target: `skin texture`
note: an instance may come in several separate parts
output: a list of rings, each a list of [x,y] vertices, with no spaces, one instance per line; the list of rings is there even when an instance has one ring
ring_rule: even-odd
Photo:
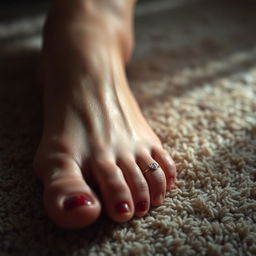
[[[81,228],[89,225],[96,221],[102,210],[105,210],[111,219],[118,222],[124,222],[129,220],[134,216],[143,216],[148,212],[150,205],[156,206],[161,204],[165,197],[166,189],[170,189],[175,180],[176,172],[174,163],[168,153],[164,150],[160,141],[154,132],[149,126],[143,116],[136,101],[129,88],[125,72],[125,64],[129,61],[133,47],[133,24],[132,15],[135,1],[119,1],[123,4],[116,5],[118,1],[106,0],[87,0],[63,1],[55,1],[49,13],[44,32],[44,40],[40,70],[41,83],[44,99],[44,124],[42,138],[35,157],[34,164],[35,173],[42,181],[44,185],[44,206],[49,217],[57,224],[66,228]],[[151,162],[157,162],[161,166],[155,171],[143,172]]]

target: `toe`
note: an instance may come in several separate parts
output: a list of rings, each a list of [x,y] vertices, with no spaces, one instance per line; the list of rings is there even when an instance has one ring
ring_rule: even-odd
[[[120,168],[113,162],[108,159],[99,159],[93,163],[92,167],[94,175],[100,189],[101,195],[104,203],[104,207],[108,214],[111,219],[118,222],[123,222],[127,221],[133,217],[134,211],[134,207],[131,193]]]
[[[155,171],[150,170],[146,172],[144,171],[148,169],[149,164],[153,163],[157,163],[156,162],[147,151],[143,151],[145,152],[138,153],[136,159],[139,166],[147,181],[149,186],[151,203],[154,206],[160,205],[164,200],[165,196],[166,188],[166,182],[165,175],[161,167],[159,166]]]
[[[100,204],[96,196],[84,180],[79,167],[73,160],[66,160],[69,158],[58,157],[50,160],[48,164],[40,167],[41,171],[37,171],[44,184],[44,206],[49,217],[58,225],[67,228],[81,228],[92,224],[99,216],[101,209]]]
[[[164,172],[166,177],[167,188],[169,191],[174,184],[176,179],[176,168],[175,164],[173,160],[167,151],[163,149],[159,148],[153,148],[152,151],[152,156],[160,165]]]
[[[149,190],[147,182],[140,169],[135,160],[132,156],[123,156],[119,158],[118,157],[117,163],[120,168],[121,168],[124,175],[126,181],[130,189],[132,195],[135,208],[135,215],[139,217],[140,217],[146,214],[149,208],[150,203],[150,199]]]

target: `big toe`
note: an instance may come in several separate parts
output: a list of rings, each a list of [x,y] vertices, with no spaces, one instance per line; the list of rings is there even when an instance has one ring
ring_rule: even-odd
[[[65,228],[81,228],[89,225],[96,221],[101,211],[101,206],[96,196],[84,179],[79,167],[74,163],[66,163],[60,167],[53,166],[48,169],[45,175],[41,175],[44,185],[44,205],[49,218],[53,220],[57,224]]]

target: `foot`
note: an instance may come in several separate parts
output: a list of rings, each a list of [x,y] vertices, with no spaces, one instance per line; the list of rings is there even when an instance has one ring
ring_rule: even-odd
[[[132,28],[131,20],[120,14],[124,7],[112,8],[99,8],[94,6],[100,1],[93,0],[71,8],[66,8],[62,1],[62,8],[53,7],[45,27],[42,63],[44,102],[44,122],[43,135],[35,157],[34,166],[36,174],[42,181],[44,185],[44,205],[49,217],[60,226],[68,228],[79,228],[87,226],[95,222],[103,208],[111,219],[118,222],[128,221],[134,216],[144,216],[149,209],[150,205],[156,206],[161,204],[165,197],[166,189],[171,187],[174,182],[176,175],[174,163],[168,153],[164,150],[160,141],[156,135],[146,122],[128,85],[124,66],[129,58],[132,47]],[[161,166],[156,170],[142,173],[154,161]],[[130,13],[132,9],[132,4],[124,13]]]

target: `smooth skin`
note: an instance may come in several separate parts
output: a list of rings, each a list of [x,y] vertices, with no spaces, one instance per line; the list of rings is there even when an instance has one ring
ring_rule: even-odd
[[[163,147],[158,137],[147,123],[129,87],[125,71],[125,67],[131,56],[133,48],[133,11],[135,4],[134,0],[117,1],[113,0],[54,0],[45,25],[40,69],[40,73],[44,102],[44,120],[43,135],[34,160],[34,167],[36,175],[42,180],[44,187],[44,204],[47,214],[57,225],[67,228],[80,228],[88,226],[96,221],[103,209],[114,222],[126,222],[134,216],[142,217],[146,214],[151,206],[158,206],[164,201],[166,190],[171,188],[175,181],[176,175],[176,169],[173,160]],[[161,166],[155,171],[150,171],[142,173],[152,161],[157,163]]]

